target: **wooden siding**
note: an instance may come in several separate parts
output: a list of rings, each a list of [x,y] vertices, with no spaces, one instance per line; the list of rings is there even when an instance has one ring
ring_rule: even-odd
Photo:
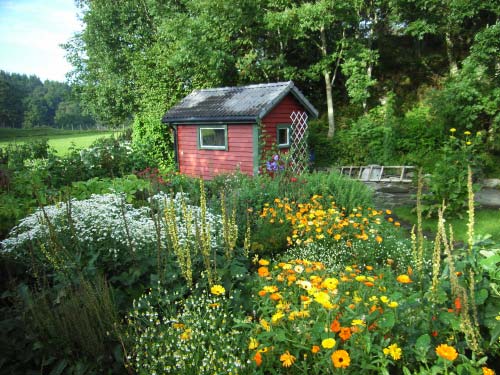
[[[228,150],[198,150],[197,137],[198,126],[194,125],[182,125],[178,126],[178,153],[179,171],[183,174],[194,177],[201,177],[205,179],[212,179],[215,175],[219,174],[235,172],[237,170],[249,175],[253,175],[253,125],[249,124],[228,124]]]
[[[265,144],[263,152],[269,151],[277,142],[277,125],[284,124],[291,124],[290,114],[294,111],[304,111],[304,109],[298,101],[294,98],[292,94],[288,94],[274,109],[263,118],[262,122],[262,126]],[[288,148],[281,148],[279,152],[287,152]]]

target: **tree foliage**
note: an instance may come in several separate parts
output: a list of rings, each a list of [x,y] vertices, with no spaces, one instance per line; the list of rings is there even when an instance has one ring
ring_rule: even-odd
[[[85,115],[79,100],[72,92],[71,88],[68,84],[55,81],[48,81],[42,82],[37,76],[28,76],[15,73],[11,74],[0,70],[0,127],[25,128],[44,126],[63,128],[85,127],[86,128],[95,126],[95,122],[90,116]],[[63,119],[63,114],[71,110],[71,118]]]
[[[154,153],[160,160],[171,146],[160,121],[162,114],[193,89],[293,79],[306,95],[326,116],[328,124],[326,136],[333,136],[335,130],[342,132],[337,139],[356,143],[338,145],[359,150],[362,146],[356,133],[384,135],[384,140],[377,140],[384,155],[372,151],[369,159],[424,160],[418,156],[428,154],[429,147],[440,146],[450,127],[486,132],[489,136],[486,149],[492,151],[498,148],[494,138],[498,123],[498,22],[500,11],[496,1],[374,0],[365,1],[287,0],[215,0],[124,1],[79,0],[85,29],[65,46],[74,68],[70,78],[80,94],[85,107],[102,122],[114,126],[133,120],[137,142],[144,144],[164,142]],[[430,123],[434,132],[434,140],[426,132],[423,149],[409,151],[407,146],[420,127]],[[392,121],[381,120],[379,115],[387,109],[384,104],[392,94]],[[404,122],[411,123],[411,129],[403,129]],[[386,130],[376,129],[382,123]]]

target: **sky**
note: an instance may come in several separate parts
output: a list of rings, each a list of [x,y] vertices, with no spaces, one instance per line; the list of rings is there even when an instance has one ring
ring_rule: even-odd
[[[81,23],[77,17],[77,9],[73,0],[0,0],[0,69],[12,73],[19,73],[38,76],[42,80],[66,81],[65,74],[71,70],[71,65],[65,60],[65,52],[59,45],[65,43],[72,37],[74,33],[82,29]]]

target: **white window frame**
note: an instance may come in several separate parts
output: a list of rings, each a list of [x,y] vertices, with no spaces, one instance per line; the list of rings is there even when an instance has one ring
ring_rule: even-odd
[[[228,150],[228,140],[227,125],[206,125],[199,125],[197,129],[197,137],[198,149],[203,150]],[[224,145],[220,146],[221,145],[203,145],[203,139],[202,134],[203,130],[220,130],[224,130]]]

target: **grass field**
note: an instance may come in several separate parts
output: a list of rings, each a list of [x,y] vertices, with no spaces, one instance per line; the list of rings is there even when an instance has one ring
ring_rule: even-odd
[[[475,209],[475,223],[474,230],[476,235],[483,235],[490,234],[495,242],[500,242],[500,233],[499,229],[500,217],[500,209]],[[446,225],[452,225],[455,240],[465,242],[467,241],[467,225],[468,217],[460,218],[446,220]],[[406,206],[398,207],[393,209],[395,215],[403,221],[416,225],[417,219],[412,207]],[[436,233],[437,221],[435,218],[426,218],[424,215],[423,220],[423,230],[429,232]]]
[[[62,130],[51,128],[41,127],[43,128],[24,129],[0,128],[0,148],[4,148],[9,144],[13,143],[18,144],[28,142],[42,138],[47,138],[50,146],[60,155],[66,154],[72,145],[77,148],[85,148],[91,145],[97,138],[108,137],[120,133],[120,131],[100,131],[94,130],[80,131]]]

